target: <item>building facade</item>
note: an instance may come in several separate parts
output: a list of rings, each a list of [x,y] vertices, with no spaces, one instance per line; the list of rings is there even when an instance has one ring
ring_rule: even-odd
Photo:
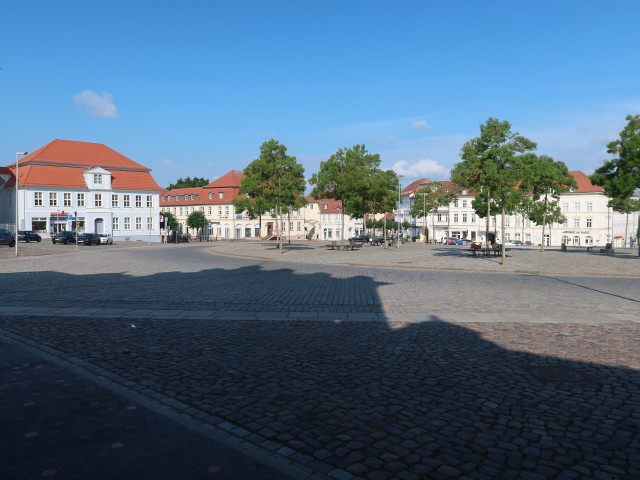
[[[73,231],[110,234],[117,240],[158,242],[160,238],[159,221],[159,187],[151,175],[150,170],[104,145],[95,143],[63,140],[54,140],[18,161],[18,218],[16,223],[15,202],[15,164],[7,165],[6,169],[11,172],[12,178],[0,185],[0,223],[17,224],[19,230],[33,230],[46,237],[61,231]]]
[[[558,204],[567,220],[560,224],[555,223],[546,225],[544,234],[541,225],[537,225],[521,215],[510,215],[505,217],[505,241],[520,241],[526,244],[536,245],[559,246],[563,244],[575,246],[604,246],[612,241],[613,212],[607,207],[608,199],[601,188],[592,184],[587,175],[580,171],[570,171],[578,185],[577,189],[561,194]],[[412,235],[421,239],[430,241],[442,242],[446,237],[465,238],[481,242],[485,241],[487,227],[485,218],[479,218],[471,206],[476,194],[462,189],[455,200],[449,205],[441,207],[434,213],[422,218],[412,218]],[[407,216],[413,202],[420,201],[416,194],[421,187],[431,181],[426,178],[414,182],[403,190],[400,213]],[[502,242],[501,221],[501,214],[489,218],[490,240]],[[445,188],[452,188],[451,181],[441,181]]]

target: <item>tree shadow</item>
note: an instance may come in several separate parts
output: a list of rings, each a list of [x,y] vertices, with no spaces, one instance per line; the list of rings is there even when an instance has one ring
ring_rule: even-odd
[[[190,301],[191,311],[281,312],[272,319],[224,320],[213,318],[156,318],[47,317],[0,318],[0,328],[106,370],[118,380],[160,394],[160,401],[179,402],[191,409],[190,414],[258,448],[325,475],[364,478],[598,478],[625,479],[640,478],[640,372],[631,368],[590,361],[591,355],[611,353],[631,362],[638,346],[639,331],[635,323],[614,328],[583,325],[451,324],[426,311],[418,323],[384,322],[384,309],[377,291],[386,284],[366,275],[303,273],[271,264],[186,272],[169,272],[137,277],[119,274],[69,275],[49,271],[40,273],[55,290],[30,285],[33,276],[25,273],[3,274],[0,284],[11,292],[11,304],[46,302],[51,306],[75,303],[106,308],[134,306],[159,309]]]

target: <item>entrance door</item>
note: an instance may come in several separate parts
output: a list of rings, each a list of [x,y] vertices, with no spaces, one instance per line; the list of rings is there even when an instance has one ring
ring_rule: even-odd
[[[102,218],[96,218],[94,224],[94,233],[99,233],[97,234],[104,233],[104,222]]]
[[[267,225],[267,236],[270,237],[273,235],[273,229],[274,225],[273,222],[268,222]]]

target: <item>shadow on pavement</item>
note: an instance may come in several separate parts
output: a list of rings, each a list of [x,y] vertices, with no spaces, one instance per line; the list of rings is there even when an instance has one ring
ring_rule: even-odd
[[[443,479],[597,478],[624,479],[640,478],[640,372],[632,369],[521,351],[538,347],[536,340],[578,350],[588,347],[586,335],[600,332],[597,326],[469,325],[449,324],[426,312],[420,323],[252,320],[77,318],[0,318],[0,328],[49,348],[62,357],[79,359],[110,372],[112,381],[156,398],[161,403],[185,405],[189,415],[263,451],[332,478],[416,478]],[[161,306],[190,302],[194,305],[287,312],[307,312],[309,303],[324,312],[356,311],[382,313],[377,289],[383,284],[364,275],[336,277],[323,273],[302,274],[279,268],[244,267],[236,269],[210,269],[194,273],[174,272],[138,277],[107,275],[74,276],[45,272],[51,289],[65,286],[72,296],[60,299],[99,306],[137,304],[161,297]],[[77,463],[67,467],[85,472],[87,463],[98,465],[107,450],[109,459],[124,459],[106,445],[115,424],[110,409],[93,430],[80,428],[63,414],[42,405],[47,414],[40,438],[62,438],[77,454]],[[27,468],[45,454],[36,441],[25,442],[14,422],[30,423],[31,409],[3,421],[3,444],[12,446],[9,463]],[[71,397],[42,380],[23,400],[25,404],[39,396],[63,403]],[[638,344],[638,328],[633,324],[621,328],[625,336],[610,340],[630,356]],[[6,368],[2,373],[2,391],[22,381]],[[78,408],[92,405],[100,409],[100,399],[90,395],[72,400]],[[149,424],[131,428],[147,429],[146,448],[154,452],[156,432]],[[44,289],[23,287],[16,293],[26,300]],[[3,277],[2,284],[19,286],[22,273]],[[26,375],[35,375],[30,365],[22,365]],[[123,462],[121,474],[130,468]],[[191,287],[183,292],[181,282]],[[172,462],[164,456],[157,462]]]

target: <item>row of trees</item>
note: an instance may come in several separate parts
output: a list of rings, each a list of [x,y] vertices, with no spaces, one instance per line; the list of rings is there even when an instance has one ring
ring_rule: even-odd
[[[434,182],[425,185],[417,191],[410,212],[416,218],[432,215],[441,207],[453,202],[463,188],[477,193],[472,205],[479,217],[486,218],[486,238],[489,239],[489,218],[499,213],[502,219],[501,232],[504,240],[506,215],[519,214],[543,227],[543,239],[546,225],[565,221],[558,204],[560,194],[578,187],[565,164],[545,155],[536,155],[536,143],[512,131],[510,122],[489,118],[480,128],[480,135],[466,142],[461,149],[461,161],[452,168],[450,185]],[[320,165],[320,169],[309,180],[314,198],[330,198],[342,202],[342,240],[344,235],[344,215],[360,218],[394,210],[400,179],[394,171],[380,169],[380,156],[368,152],[363,144],[338,150]],[[244,198],[233,200],[235,208],[262,222],[262,216],[268,213],[280,221],[280,233],[284,215],[306,205],[304,168],[294,157],[287,154],[287,147],[272,139],[261,144],[259,157],[247,165],[239,192]],[[608,144],[608,152],[618,157],[608,161],[591,176],[592,183],[602,186],[611,200],[609,205],[617,211],[625,213],[639,210],[639,202],[630,198],[640,186],[640,116],[629,116],[627,125],[617,140]],[[205,228],[206,218],[189,219],[189,227]],[[506,261],[505,249],[502,241],[502,264]],[[283,241],[278,234],[279,249]],[[181,179],[176,184],[186,183]]]

